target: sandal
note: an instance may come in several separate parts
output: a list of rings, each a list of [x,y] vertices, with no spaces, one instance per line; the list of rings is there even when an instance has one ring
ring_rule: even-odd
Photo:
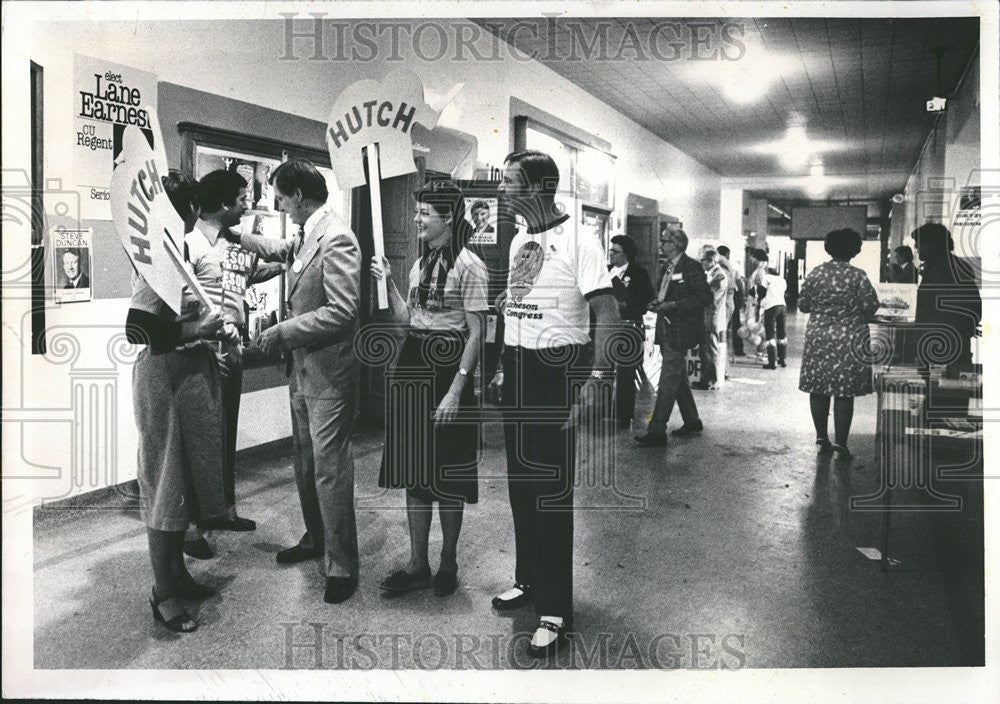
[[[564,619],[559,619],[563,623],[556,623],[552,617],[541,617],[535,632],[528,646],[527,653],[532,657],[539,658],[544,657],[556,650],[561,643],[565,641],[568,627]]]
[[[210,586],[197,582],[190,575],[185,578],[180,578],[180,586],[178,590],[178,595],[180,598],[193,599],[202,599],[210,597],[216,594],[217,590]]]
[[[154,620],[158,621],[171,631],[181,633],[187,633],[195,631],[198,627],[197,623],[180,602],[176,596],[161,600],[157,597],[154,586],[150,600],[150,604],[153,612]]]

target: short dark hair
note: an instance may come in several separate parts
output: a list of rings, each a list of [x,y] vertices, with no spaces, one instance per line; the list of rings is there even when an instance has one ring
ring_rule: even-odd
[[[824,239],[824,245],[825,251],[835,259],[847,261],[854,257],[861,251],[862,241],[861,235],[855,230],[849,228],[845,228],[828,232]]]
[[[759,248],[752,248],[750,252],[754,259],[760,262],[769,262],[769,256],[765,249]]]
[[[490,206],[486,201],[482,200],[476,200],[469,209],[470,213],[477,211],[475,210],[485,209],[488,211],[490,210]]]
[[[951,234],[945,226],[939,223],[926,223],[913,231],[912,236],[919,250],[923,249],[922,260],[925,253],[944,254],[952,250],[954,246]],[[924,248],[919,244],[922,239],[925,243]]]
[[[63,249],[61,255],[70,254],[74,256],[78,259],[83,259],[82,254],[79,248],[75,247],[69,247]]]
[[[170,169],[167,175],[160,177],[168,198],[178,214],[182,219],[186,219],[193,212],[201,209],[199,184],[184,172],[176,169]]]
[[[894,251],[897,255],[906,262],[911,263],[914,261],[914,255],[912,250],[909,246],[903,245],[895,248]]]
[[[559,170],[551,156],[536,150],[524,150],[510,153],[504,160],[505,165],[518,165],[529,184],[541,186],[541,193],[545,196],[554,196],[557,190],[559,179]]]
[[[465,219],[464,193],[453,181],[446,179],[437,179],[428,182],[412,194],[416,202],[429,204],[441,217],[452,216],[452,239],[449,250],[455,258],[467,243],[474,231]]]
[[[618,235],[611,238],[610,242],[620,246],[629,263],[632,263],[638,254],[638,248],[635,242],[630,236],[624,235]]]
[[[271,174],[269,180],[280,192],[286,195],[291,195],[298,191],[304,199],[325,203],[330,195],[324,177],[309,160],[301,159],[291,159],[280,164]]]
[[[210,172],[199,181],[201,206],[204,213],[214,213],[221,210],[225,206],[234,206],[240,191],[248,186],[248,182],[240,174],[223,169]]]
[[[728,259],[730,255],[731,251],[729,247],[724,245],[720,245],[716,250],[720,255]]]

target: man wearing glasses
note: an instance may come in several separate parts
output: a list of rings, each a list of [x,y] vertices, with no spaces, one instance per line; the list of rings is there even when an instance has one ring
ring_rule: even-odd
[[[654,411],[645,435],[635,437],[637,444],[650,447],[667,445],[666,424],[676,401],[682,415],[683,425],[674,431],[673,435],[685,435],[700,432],[703,428],[688,381],[685,359],[686,351],[701,341],[704,328],[704,310],[713,299],[704,270],[700,263],[684,253],[688,244],[688,237],[683,230],[666,228],[660,233],[659,244],[660,274],[656,298],[649,304],[649,310],[657,314],[654,342],[660,346],[662,362]]]

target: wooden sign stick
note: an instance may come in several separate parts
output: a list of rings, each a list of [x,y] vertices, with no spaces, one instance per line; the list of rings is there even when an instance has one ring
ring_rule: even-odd
[[[215,306],[195,276],[185,265],[182,254],[178,250],[169,234],[165,229],[164,233],[163,244],[172,261],[199,302],[204,306],[206,310],[212,310]]]
[[[383,227],[380,182],[379,143],[368,144],[366,149],[370,191],[370,197],[374,251],[377,260],[381,265],[384,255]],[[378,309],[383,310],[388,308],[387,282],[384,276],[376,282]]]

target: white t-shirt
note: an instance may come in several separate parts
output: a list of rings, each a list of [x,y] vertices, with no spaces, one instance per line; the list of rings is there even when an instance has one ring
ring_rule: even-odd
[[[190,263],[199,282],[214,304],[220,307],[224,318],[243,328],[246,324],[243,300],[249,276],[257,262],[257,256],[228,241],[219,235],[217,229],[200,220],[198,226],[185,236]],[[209,235],[201,230],[213,230],[216,237],[214,244],[209,240]]]
[[[406,301],[409,311],[411,328],[421,330],[460,331],[467,334],[466,311],[472,312],[488,310],[487,292],[488,276],[485,265],[481,259],[467,248],[463,248],[448,272],[443,290],[439,297],[438,292],[437,270],[431,278],[428,299],[424,305],[419,302],[418,289],[421,276],[421,262],[418,258],[409,272],[409,288]]]
[[[766,310],[779,305],[785,305],[786,282],[782,277],[767,273],[764,278],[766,287],[766,293],[760,304],[761,310]]]
[[[594,233],[573,227],[567,220],[547,230],[537,233],[518,231],[510,245],[508,285],[504,310],[505,324],[504,345],[535,349],[544,349],[573,344],[586,344],[589,340],[589,306],[586,296],[605,289],[612,293],[612,282],[599,241]]]

